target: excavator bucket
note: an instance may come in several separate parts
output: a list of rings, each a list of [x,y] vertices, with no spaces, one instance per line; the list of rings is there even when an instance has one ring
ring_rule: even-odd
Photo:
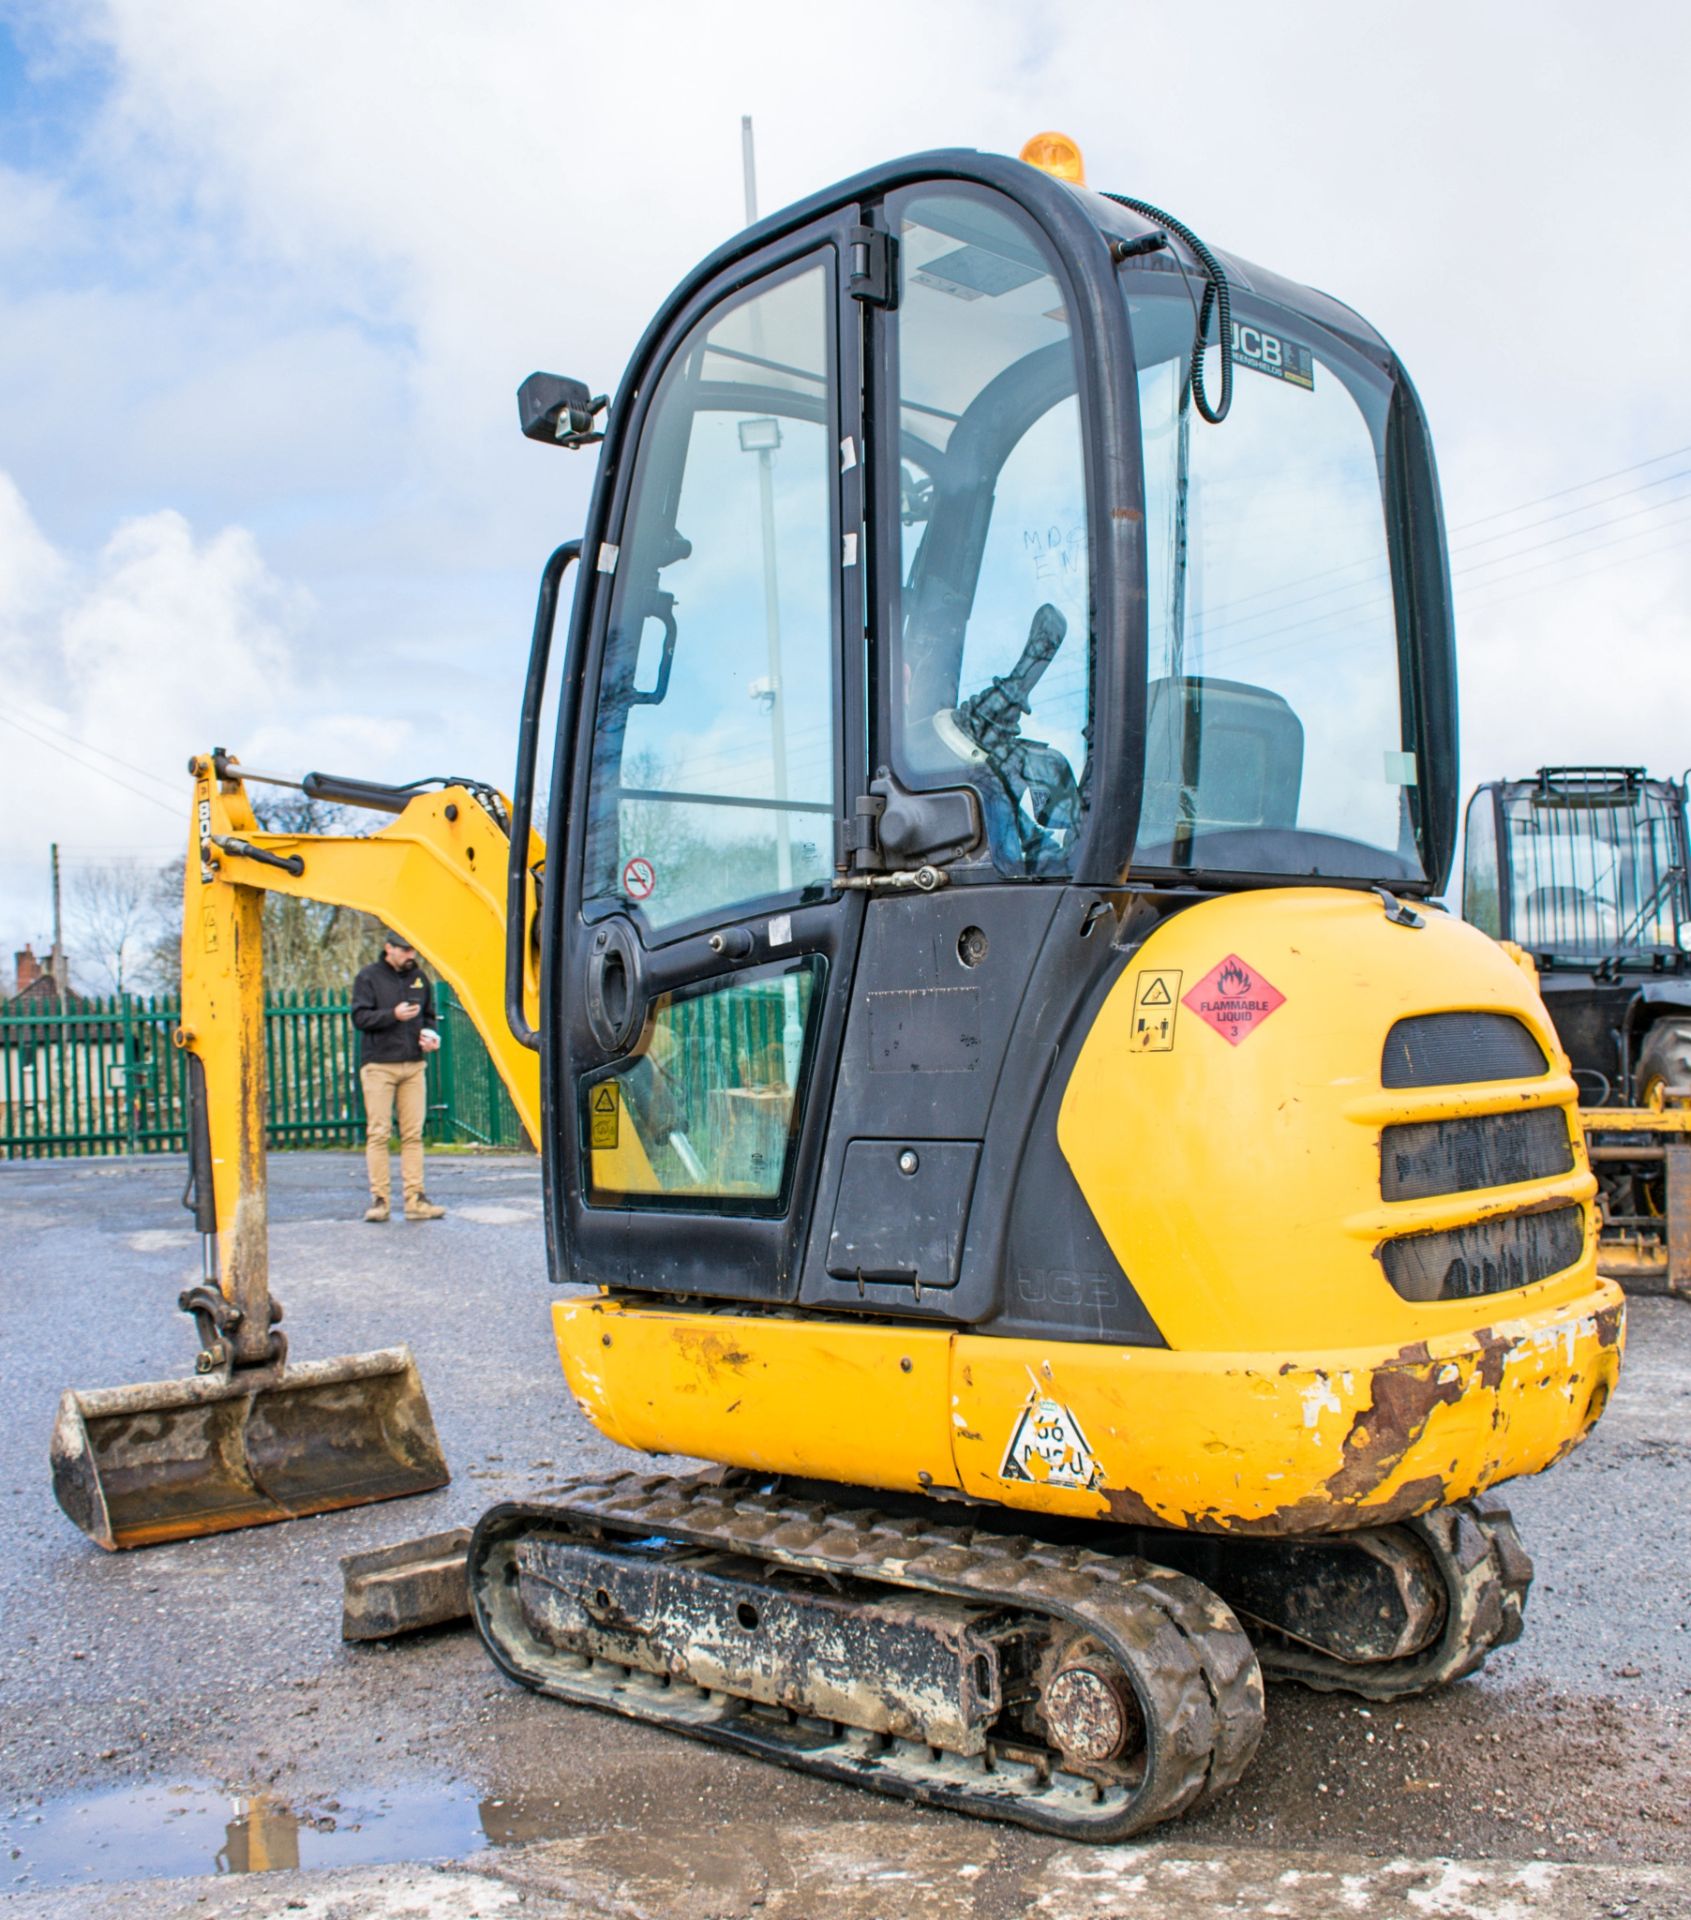
[[[420,1378],[408,1347],[399,1347],[235,1375],[63,1393],[50,1446],[55,1497],[71,1521],[107,1550],[139,1547],[312,1515],[433,1490],[447,1484],[449,1475]]]

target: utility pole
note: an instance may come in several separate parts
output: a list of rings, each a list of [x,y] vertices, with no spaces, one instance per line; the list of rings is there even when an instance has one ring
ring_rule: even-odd
[[[62,1005],[68,997],[68,961],[64,951],[62,933],[61,871],[59,844],[55,841],[51,846],[51,869],[53,932],[50,960],[50,973],[55,985],[57,997]]]
[[[779,421],[771,417],[740,422],[741,450],[755,452],[758,462],[767,660],[766,698],[769,702],[772,760],[772,796],[775,802],[777,889],[786,893],[792,885],[790,820],[786,808],[788,786],[772,457],[781,440]],[[743,183],[747,225],[757,220],[756,164],[752,116],[741,116]],[[753,351],[760,356],[763,352],[762,315],[754,299],[750,311]]]
[[[766,420],[742,420],[739,428],[742,450],[756,451],[758,461],[773,787],[775,805],[777,889],[784,894],[792,887],[790,820],[786,807],[788,780],[773,488],[773,452],[780,442],[780,423],[772,417]],[[789,1089],[795,1088],[804,1035],[795,978],[783,980],[784,1018],[783,1050],[784,1076]],[[754,133],[751,115],[741,116],[742,159],[745,215],[748,228],[758,219]],[[751,308],[753,349],[761,357],[763,350],[761,313],[755,299]]]
[[[752,116],[743,114],[741,121],[742,155],[746,223],[749,227],[757,221],[757,210],[755,168],[755,153]]]

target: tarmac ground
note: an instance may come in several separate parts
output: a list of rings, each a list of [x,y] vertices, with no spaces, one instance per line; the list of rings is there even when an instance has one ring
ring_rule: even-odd
[[[1391,1709],[1275,1685],[1263,1745],[1244,1785],[1206,1811],[1138,1846],[1091,1849],[889,1801],[531,1695],[500,1677],[467,1628],[359,1648],[339,1641],[340,1555],[469,1521],[496,1499],[534,1493],[574,1473],[639,1462],[593,1433],[566,1396],[551,1340],[536,1163],[520,1156],[437,1157],[428,1184],[449,1214],[441,1223],[364,1226],[361,1161],[343,1153],[284,1153],[271,1160],[272,1274],[299,1359],[410,1343],[455,1477],[449,1488],[411,1501],[127,1554],[103,1555],[61,1516],[50,1495],[46,1445],[60,1390],[188,1375],[194,1340],[174,1298],[198,1263],[176,1158],[0,1164],[0,1920],[99,1920],[303,1914],[310,1920],[434,1920],[434,1916],[861,1916],[1136,1915],[1596,1916],[1691,1916],[1691,1305],[1636,1299],[1621,1387],[1593,1439],[1549,1475],[1512,1486],[1509,1500],[1538,1568],[1524,1637],[1470,1681]]]

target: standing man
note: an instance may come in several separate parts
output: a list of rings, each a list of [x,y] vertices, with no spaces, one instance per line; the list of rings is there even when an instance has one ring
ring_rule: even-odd
[[[425,1055],[438,1049],[431,985],[421,970],[415,949],[398,932],[384,930],[382,958],[364,967],[354,979],[350,1016],[362,1035],[361,1083],[367,1114],[366,1160],[372,1199],[364,1219],[379,1224],[390,1219],[389,1137],[397,1108],[404,1196],[404,1217],[410,1221],[442,1218],[445,1210],[429,1200],[423,1188],[424,1157],[422,1139],[427,1105]]]

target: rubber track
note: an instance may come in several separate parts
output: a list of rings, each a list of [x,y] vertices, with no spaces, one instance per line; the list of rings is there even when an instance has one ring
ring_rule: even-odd
[[[1463,1502],[1403,1524],[1431,1552],[1445,1584],[1446,1617],[1438,1639],[1429,1648],[1398,1660],[1370,1664],[1347,1662],[1298,1646],[1258,1644],[1262,1667],[1271,1677],[1293,1679],[1315,1690],[1348,1692],[1378,1702],[1388,1702],[1433,1690],[1477,1671],[1492,1651],[1519,1638],[1534,1570],[1507,1509]]]
[[[1147,1562],[932,1524],[925,1520],[682,1479],[632,1474],[567,1482],[548,1502],[501,1504],[482,1518],[469,1549],[470,1594],[475,1623],[495,1660],[513,1679],[561,1699],[594,1705],[872,1789],[1078,1839],[1114,1842],[1192,1810],[1239,1780],[1254,1754],[1263,1724],[1262,1680],[1252,1645],[1228,1608],[1200,1582]],[[1102,1640],[1131,1677],[1148,1727],[1140,1780],[1105,1785],[1061,1771],[1055,1755],[1049,1773],[993,1750],[973,1760],[908,1741],[755,1711],[678,1679],[667,1680],[581,1655],[563,1655],[528,1634],[506,1574],[518,1539],[533,1532],[573,1538],[666,1538],[803,1570],[946,1594],[1067,1622]]]

